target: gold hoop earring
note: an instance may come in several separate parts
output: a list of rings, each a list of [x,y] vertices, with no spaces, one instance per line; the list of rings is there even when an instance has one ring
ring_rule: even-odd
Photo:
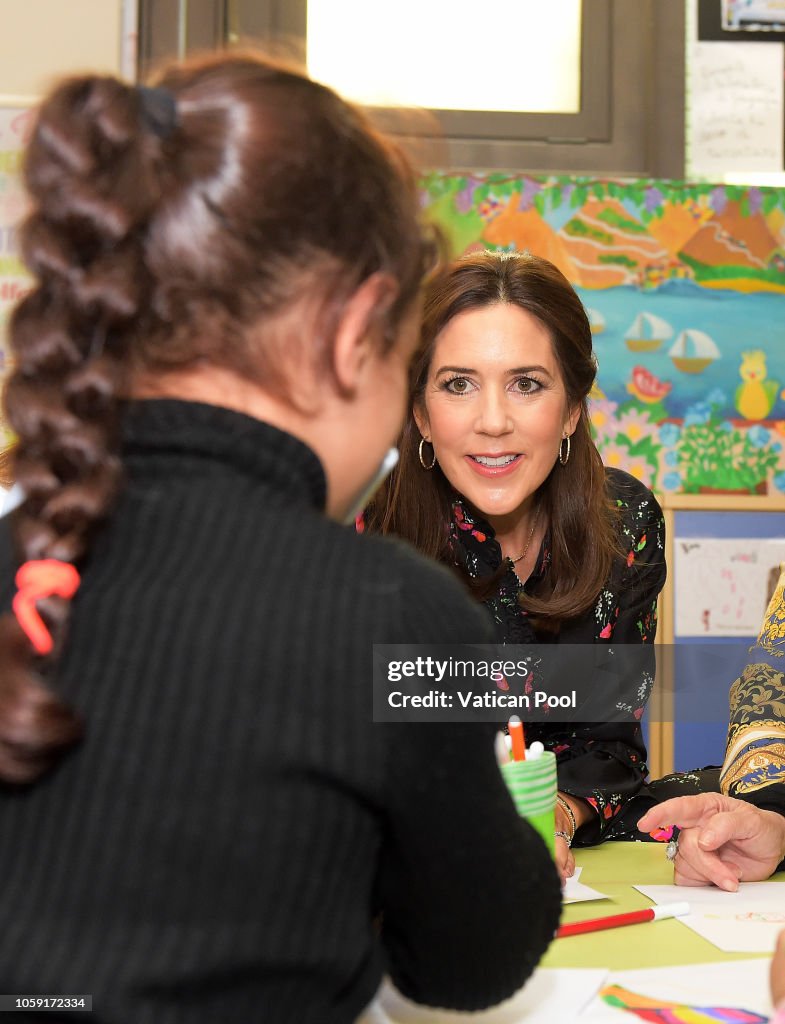
[[[418,449],[419,461],[424,470],[432,470],[436,463],[435,451],[434,450],[432,460],[430,464],[426,464],[423,455],[423,446],[426,442],[426,438],[422,437]]]
[[[566,465],[570,456],[570,448],[571,446],[570,435],[564,435],[560,443],[559,454],[559,461],[561,465]],[[566,440],[566,453],[564,450],[564,443]]]

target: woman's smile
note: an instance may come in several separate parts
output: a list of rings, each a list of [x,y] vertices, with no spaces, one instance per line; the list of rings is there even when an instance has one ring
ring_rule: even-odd
[[[471,454],[466,456],[471,468],[481,476],[494,477],[511,474],[520,464],[523,457],[520,453],[506,453],[501,455],[477,454]]]

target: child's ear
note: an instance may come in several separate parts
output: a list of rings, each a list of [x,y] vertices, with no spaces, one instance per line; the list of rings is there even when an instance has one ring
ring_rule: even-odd
[[[399,286],[389,274],[377,272],[365,280],[352,295],[345,305],[336,330],[333,347],[333,371],[341,391],[353,392],[369,357],[378,351],[378,335],[382,328],[385,315],[397,296]]]

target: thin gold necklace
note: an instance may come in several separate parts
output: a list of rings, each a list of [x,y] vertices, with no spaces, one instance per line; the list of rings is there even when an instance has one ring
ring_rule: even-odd
[[[539,518],[541,505],[538,505],[530,532],[526,544],[522,553],[514,559],[508,556],[510,562],[514,565],[523,559],[524,559],[527,554],[535,532]]]

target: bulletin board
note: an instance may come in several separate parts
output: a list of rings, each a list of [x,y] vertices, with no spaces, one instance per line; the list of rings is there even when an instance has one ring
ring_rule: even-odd
[[[666,522],[666,555],[669,577],[661,597],[658,639],[658,678],[650,714],[650,757],[652,778],[673,771],[686,771],[722,762],[727,730],[729,688],[747,662],[749,648],[754,642],[777,578],[779,563],[785,561],[785,501],[769,498],[749,498],[666,496],[662,499]]]
[[[781,6],[771,0],[753,0],[743,4],[736,0],[698,0],[698,38],[703,41],[758,42],[785,41],[785,18]],[[735,8],[737,17],[733,18]]]

